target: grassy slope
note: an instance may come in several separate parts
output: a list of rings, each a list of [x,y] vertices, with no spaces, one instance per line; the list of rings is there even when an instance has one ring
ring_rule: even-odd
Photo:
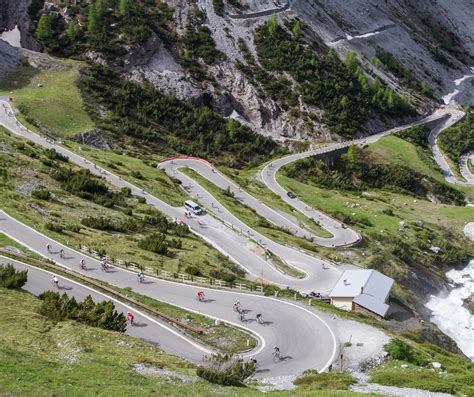
[[[77,247],[81,244],[98,250],[106,248],[108,254],[115,258],[137,263],[146,266],[173,271],[184,271],[188,265],[198,265],[204,274],[213,269],[222,267],[225,260],[220,254],[195,236],[190,234],[182,238],[183,248],[175,251],[174,255],[170,257],[160,255],[138,248],[137,243],[145,234],[141,231],[126,234],[118,233],[110,233],[90,228],[84,228],[78,233],[67,231],[60,233],[51,232],[45,228],[45,222],[59,221],[67,225],[79,225],[82,218],[88,216],[103,216],[113,218],[125,216],[120,210],[109,209],[79,198],[62,190],[57,182],[53,180],[46,174],[41,173],[42,166],[39,160],[33,159],[13,149],[15,142],[20,142],[19,138],[10,136],[0,129],[0,142],[8,147],[12,148],[12,153],[0,153],[0,159],[10,162],[8,185],[0,187],[0,195],[2,203],[2,208],[20,220],[34,227],[38,230],[60,241],[73,247]],[[33,199],[29,193],[33,186],[45,186],[57,197],[58,201],[50,200],[46,201]],[[132,198],[130,203],[136,213],[145,210],[147,206],[139,203]],[[35,210],[30,206],[34,205],[39,206],[40,210]]]
[[[157,309],[161,312],[185,322],[190,325],[204,330],[203,335],[197,335],[191,332],[183,331],[190,337],[198,340],[214,349],[227,352],[245,352],[257,345],[257,341],[253,335],[234,326],[230,326],[223,322],[217,325],[213,319],[200,314],[191,312],[170,304],[162,302],[134,292],[131,288],[119,288],[105,282],[99,282],[102,286],[115,290],[124,295],[144,304]],[[0,232],[0,248],[12,247],[16,248],[31,258],[43,261],[45,259],[32,252],[25,247],[17,243],[4,234]],[[52,269],[47,263],[43,262],[39,267],[48,270],[53,270],[57,275],[71,278],[71,275],[63,272],[56,268]],[[26,262],[38,267],[38,262]],[[77,279],[78,282],[85,283],[82,279]],[[94,288],[95,286],[91,284],[89,285]]]
[[[463,207],[435,204],[425,200],[415,199],[411,196],[375,190],[368,192],[367,196],[361,196],[356,193],[334,191],[303,184],[279,174],[278,179],[282,186],[295,191],[304,201],[330,213],[336,211],[340,211],[347,214],[354,213],[364,215],[368,217],[372,225],[365,228],[366,231],[389,233],[398,233],[400,220],[408,221],[419,220],[448,227],[453,229],[460,233],[466,221],[473,217],[470,207]],[[414,145],[394,136],[385,138],[370,146],[370,151],[382,157],[388,162],[397,163],[407,165],[417,171],[442,181],[442,176],[424,160]],[[474,194],[474,187],[459,187],[467,195]],[[395,213],[395,217],[386,216],[380,211],[391,208]],[[346,203],[360,204],[354,208],[350,208]]]
[[[441,182],[446,183],[435,162],[426,152],[418,148],[413,144],[395,136],[388,136],[369,146],[369,151],[378,157],[383,158],[388,162],[409,166],[414,170],[426,176],[432,177]],[[470,186],[464,186],[452,185],[457,189],[464,193],[469,198],[474,199],[474,187]]]
[[[7,290],[0,288],[0,310],[7,314],[0,323],[0,394],[38,397],[55,395],[66,396],[128,396],[132,395],[149,396],[209,396],[223,394],[246,396],[263,395],[254,388],[236,388],[216,386],[200,380],[180,381],[174,374],[195,377],[195,367],[181,359],[162,352],[156,347],[125,335],[86,326],[70,321],[55,324],[38,314],[39,300],[27,292]],[[345,392],[317,391],[265,393],[278,396],[290,396],[294,395],[340,397],[359,394]],[[164,375],[144,376],[134,372],[133,363],[175,372],[168,376]]]
[[[157,168],[156,165],[163,157],[158,156],[138,158],[130,156],[124,153],[119,153],[112,151],[104,151],[87,146],[68,141],[66,145],[82,156],[92,161],[113,173],[153,194],[161,200],[173,206],[182,206],[187,197],[183,191],[169,178],[165,172]],[[139,172],[143,178],[139,179],[132,175],[133,172]]]
[[[82,98],[75,84],[81,64],[73,61],[61,61],[60,66],[50,70],[44,69],[36,72],[26,69],[21,69],[11,75],[0,84],[0,95],[13,97],[15,107],[20,108],[27,119],[35,119],[45,128],[52,131],[59,136],[66,137],[72,136],[78,133],[93,129],[93,122],[83,108]],[[56,59],[54,63],[60,63]]]

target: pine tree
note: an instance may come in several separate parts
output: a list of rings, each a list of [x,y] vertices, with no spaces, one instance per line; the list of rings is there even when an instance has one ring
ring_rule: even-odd
[[[267,25],[269,34],[272,35],[276,32],[278,25],[277,18],[275,14],[273,14],[271,18],[268,20]]]
[[[128,0],[120,0],[119,5],[119,14],[122,16],[128,16],[130,13],[131,8],[130,1]]]
[[[301,33],[301,24],[299,20],[296,20],[292,27],[292,31],[295,37],[298,38],[300,37]]]
[[[49,14],[44,14],[40,17],[37,28],[35,32],[35,37],[40,41],[46,41],[52,38],[53,34],[53,27],[54,17],[53,15],[48,13]]]
[[[76,27],[75,27],[73,22],[69,22],[67,26],[66,34],[71,41],[74,41],[77,37],[77,32]]]
[[[98,32],[100,23],[98,14],[94,5],[89,6],[88,19],[88,32],[94,34]]]

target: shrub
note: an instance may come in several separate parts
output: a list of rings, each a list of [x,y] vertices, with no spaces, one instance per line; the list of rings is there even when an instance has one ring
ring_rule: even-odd
[[[65,292],[62,296],[58,292],[48,291],[39,296],[42,303],[39,309],[39,313],[56,322],[62,321],[70,319],[92,326],[114,331],[123,332],[126,330],[126,320],[123,314],[116,311],[113,302],[106,301],[95,303],[89,294],[82,302],[77,302],[74,297],[70,298]]]
[[[318,373],[313,370],[308,370],[303,373],[303,375],[295,380],[294,384],[301,388],[312,390],[348,390],[351,385],[358,382],[353,376],[346,372],[339,373],[331,372]]]
[[[221,270],[211,270],[210,275],[212,277],[216,279],[222,280],[230,283],[234,282],[236,280],[236,276],[234,274]]]
[[[390,357],[396,360],[406,361],[407,362],[415,365],[422,366],[429,364],[429,357],[425,354],[420,351],[415,350],[412,346],[405,342],[397,338],[390,340],[390,342],[384,346],[385,350],[389,353]]]
[[[47,148],[49,149],[45,149],[45,154],[48,159],[53,160],[58,160],[63,162],[67,162],[69,161],[68,157],[67,157],[62,154],[58,152],[55,149],[51,148]]]
[[[6,265],[0,265],[0,287],[12,289],[17,289],[22,287],[26,283],[27,279],[27,270],[23,271],[17,270],[11,263]]]
[[[47,229],[54,232],[60,233],[62,232],[64,228],[61,224],[53,222],[49,222],[45,224],[46,229]]]
[[[130,197],[131,195],[131,188],[127,187],[122,187],[120,190],[121,194],[125,197]]]
[[[79,233],[81,231],[81,227],[79,225],[73,224],[71,224],[67,226],[67,229],[72,232],[77,233]]]
[[[207,365],[198,367],[197,372],[196,372],[198,376],[212,383],[213,383],[225,386],[243,386],[243,381],[253,375],[256,369],[255,364],[251,362],[244,362],[242,358],[228,354],[217,353],[203,358]]]
[[[139,248],[153,252],[163,255],[168,255],[168,246],[165,240],[165,235],[162,233],[154,233],[139,241],[138,246]]]
[[[131,171],[131,176],[137,179],[143,180],[144,178],[142,174],[138,171],[134,170]]]
[[[50,192],[46,189],[42,188],[40,188],[33,190],[31,193],[32,197],[43,200],[49,200],[50,196]]]
[[[202,274],[200,270],[197,266],[190,265],[186,267],[185,272],[188,274],[195,276],[202,276]]]

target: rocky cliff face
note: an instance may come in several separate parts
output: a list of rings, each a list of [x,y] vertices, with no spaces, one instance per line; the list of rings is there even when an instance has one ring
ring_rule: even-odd
[[[30,34],[30,19],[27,11],[31,0],[0,0],[0,32],[13,30],[17,26],[21,33],[21,45],[25,48],[36,51],[41,50],[38,44]]]
[[[148,49],[146,57],[134,57],[138,62],[130,65],[129,73],[136,78],[145,75],[158,89],[182,98],[191,98],[198,102],[206,102],[225,116],[237,117],[261,133],[281,140],[326,138],[330,135],[326,128],[314,118],[310,120],[292,117],[270,98],[261,96],[258,91],[236,67],[236,61],[246,63],[238,44],[239,38],[244,41],[250,53],[255,56],[253,37],[254,29],[275,13],[281,22],[296,18],[302,20],[309,28],[306,33],[308,40],[334,49],[343,57],[350,51],[355,51],[369,76],[379,76],[390,86],[400,92],[407,91],[398,77],[373,62],[378,51],[382,50],[395,55],[398,62],[406,68],[410,68],[415,78],[428,84],[440,98],[455,89],[454,80],[472,72],[469,67],[474,64],[474,23],[474,8],[471,0],[456,0],[448,5],[442,0],[423,2],[412,0],[387,0],[383,2],[375,0],[357,0],[349,2],[342,0],[281,0],[241,1],[242,6],[237,10],[225,2],[225,16],[215,15],[212,0],[200,0],[195,3],[185,0],[168,0],[175,10],[174,16],[177,34],[184,34],[190,16],[197,8],[206,12],[206,25],[210,28],[218,49],[227,55],[227,59],[207,68],[209,73],[216,78],[218,84],[206,84],[194,80],[180,65],[179,61],[158,42]],[[375,120],[366,126],[368,132],[388,127],[387,121]],[[436,102],[424,100],[419,110],[428,111]],[[300,110],[320,115],[321,111],[316,108],[309,109],[301,103]],[[473,102],[474,94],[461,97],[464,103]]]
[[[12,47],[7,43],[1,40],[0,41],[0,78],[4,77],[10,72],[15,69],[15,67],[19,64],[21,60],[21,56],[18,50]]]
[[[470,67],[474,65],[474,8],[471,0],[453,0],[448,4],[442,0],[421,1],[411,0],[356,0],[348,2],[344,0],[242,0],[237,9],[224,0],[224,14],[216,15],[212,0],[166,0],[174,10],[174,28],[178,36],[183,36],[197,9],[206,13],[205,24],[210,29],[217,48],[226,55],[226,59],[211,65],[201,64],[207,73],[215,78],[213,82],[197,81],[183,66],[181,54],[165,47],[157,36],[152,36],[143,47],[130,47],[123,72],[136,81],[147,77],[160,91],[208,105],[226,117],[235,117],[261,133],[283,141],[330,138],[329,130],[321,123],[321,109],[310,107],[300,101],[299,114],[287,112],[273,99],[262,94],[236,66],[236,62],[247,63],[238,41],[244,42],[250,54],[257,60],[253,39],[255,29],[273,15],[277,16],[280,23],[297,18],[305,24],[305,38],[315,46],[333,48],[342,58],[350,51],[355,51],[369,78],[378,76],[390,86],[419,100],[419,93],[408,90],[399,77],[374,61],[378,51],[384,51],[394,55],[402,67],[411,69],[413,77],[431,87],[441,101],[442,96],[456,89],[455,80],[471,73]],[[30,0],[0,0],[0,30],[10,30],[19,26],[22,46],[37,51],[38,45],[31,36],[27,8]],[[363,134],[390,127],[390,121],[376,119],[366,124]],[[423,99],[417,102],[421,112],[427,111],[436,105],[436,101]],[[465,92],[457,98],[464,103],[474,102],[474,93]],[[5,60],[3,68],[9,68]]]

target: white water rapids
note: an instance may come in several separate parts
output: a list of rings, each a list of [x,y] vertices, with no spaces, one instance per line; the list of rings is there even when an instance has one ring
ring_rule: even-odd
[[[463,270],[451,270],[446,273],[447,278],[453,284],[453,288],[447,296],[431,296],[425,306],[432,311],[431,321],[437,325],[444,333],[452,338],[463,352],[467,356],[474,362],[474,317],[464,305],[464,300],[474,294],[474,260],[473,258]]]

